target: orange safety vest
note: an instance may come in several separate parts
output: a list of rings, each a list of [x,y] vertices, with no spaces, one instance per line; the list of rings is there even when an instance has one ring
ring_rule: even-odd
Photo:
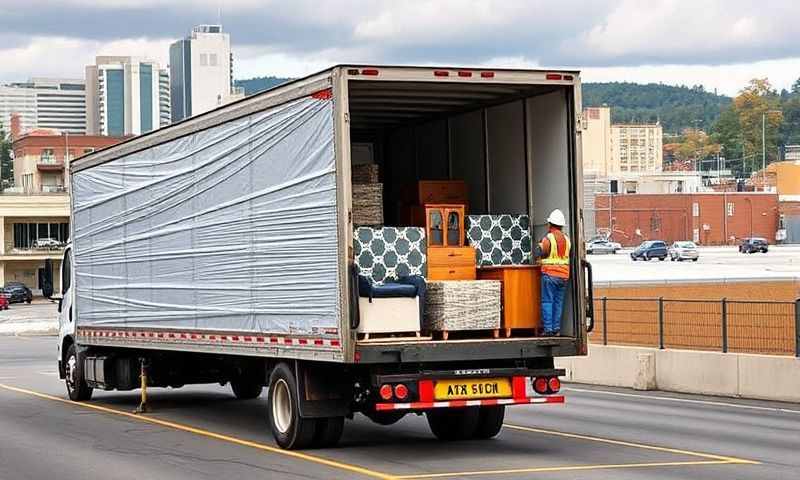
[[[559,251],[559,246],[555,232],[549,232],[546,236],[550,244],[549,255],[541,259],[542,273],[552,276],[567,279],[570,273],[569,262],[569,258],[571,247],[571,243],[568,237],[560,231],[559,233],[563,240],[563,251]]]

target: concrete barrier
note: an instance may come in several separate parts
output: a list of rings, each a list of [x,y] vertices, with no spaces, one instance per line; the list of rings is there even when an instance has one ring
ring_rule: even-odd
[[[800,402],[800,358],[790,357],[679,350],[663,350],[642,347],[606,346],[591,344],[587,357],[568,357],[556,359],[556,367],[567,369],[567,380],[580,383],[633,388],[641,390],[657,390],[792,402]]]

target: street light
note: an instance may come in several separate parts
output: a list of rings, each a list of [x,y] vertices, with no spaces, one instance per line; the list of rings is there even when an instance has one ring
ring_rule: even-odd
[[[773,113],[782,113],[782,110],[768,110],[762,113],[762,191],[765,191],[766,183],[766,154],[765,135],[766,115]]]

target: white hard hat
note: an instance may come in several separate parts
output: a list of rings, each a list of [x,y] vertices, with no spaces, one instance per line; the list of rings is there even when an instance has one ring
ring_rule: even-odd
[[[565,217],[563,213],[560,209],[556,209],[552,211],[547,219],[547,222],[554,225],[563,227],[566,225],[566,221]]]

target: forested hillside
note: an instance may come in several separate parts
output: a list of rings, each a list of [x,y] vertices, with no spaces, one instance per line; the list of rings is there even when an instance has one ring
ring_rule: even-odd
[[[614,82],[610,83],[583,83],[583,106],[596,106],[607,105],[612,107],[612,123],[641,122],[661,122],[666,134],[678,133],[687,128],[697,128],[708,131],[719,117],[720,113],[731,104],[731,98],[706,91],[702,86],[687,87],[658,84],[639,84],[624,82]]]

